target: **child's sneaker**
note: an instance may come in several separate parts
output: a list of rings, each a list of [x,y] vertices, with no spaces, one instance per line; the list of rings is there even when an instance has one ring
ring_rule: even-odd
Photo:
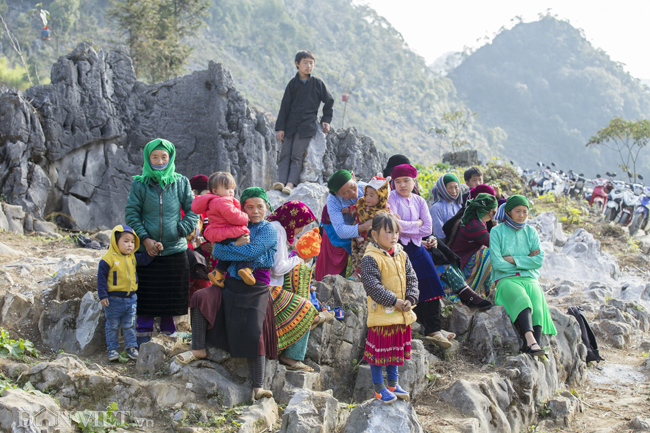
[[[253,276],[253,272],[251,268],[245,267],[247,268],[242,268],[238,270],[238,274],[247,285],[253,285],[257,282],[256,281],[255,277]]]
[[[220,270],[216,269],[215,270],[207,275],[209,279],[212,284],[222,288],[224,287],[224,275]]]
[[[408,392],[404,390],[398,384],[394,387],[388,387],[388,390],[392,392],[397,398],[408,401],[410,400],[410,396]]]
[[[134,347],[133,347],[126,350],[128,357],[133,360],[137,360],[139,355],[138,349]]]
[[[375,392],[375,398],[379,400],[385,404],[389,404],[393,403],[397,399],[396,395],[386,388],[385,388],[379,393]]]
[[[117,361],[119,358],[119,354],[117,350],[109,350],[108,353],[108,360],[112,362],[115,361]]]

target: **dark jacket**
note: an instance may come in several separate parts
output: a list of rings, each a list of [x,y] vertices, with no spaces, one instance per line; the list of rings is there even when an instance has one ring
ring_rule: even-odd
[[[147,184],[134,180],[130,189],[125,210],[125,219],[127,224],[132,227],[142,243],[146,238],[151,238],[162,243],[164,248],[160,255],[166,256],[185,251],[187,247],[186,237],[195,230],[199,218],[191,209],[193,195],[188,179],[183,175],[174,182],[168,185],[164,189],[157,183],[151,182]],[[139,251],[146,251],[141,243]],[[181,208],[185,214],[181,220]]]
[[[437,266],[451,264],[457,264],[460,268],[461,262],[460,257],[453,252],[443,241],[436,237],[438,243],[436,248],[432,248],[428,250],[432,257],[433,262]]]
[[[275,131],[284,131],[286,137],[289,137],[297,131],[301,138],[313,137],[316,133],[317,125],[317,118],[320,102],[324,103],[323,112],[321,123],[331,123],[333,112],[334,99],[327,89],[325,83],[319,78],[312,76],[304,83],[300,80],[298,72],[295,77],[289,82],[285,90],[275,127]]]

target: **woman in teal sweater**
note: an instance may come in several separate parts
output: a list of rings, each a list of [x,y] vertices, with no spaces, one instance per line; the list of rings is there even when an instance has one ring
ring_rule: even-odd
[[[542,334],[553,335],[557,333],[550,314],[549,309],[539,282],[539,269],[542,265],[544,256],[536,230],[525,223],[528,217],[529,203],[525,197],[520,195],[510,196],[505,205],[505,221],[493,228],[490,234],[490,249],[492,265],[492,278],[496,282],[495,304],[504,306],[513,323],[517,322],[526,344],[523,351],[534,356],[540,356],[546,354],[540,346]]]
[[[140,252],[145,251],[154,258],[149,266],[137,268],[138,284],[138,297],[136,334],[138,345],[150,340],[153,330],[155,317],[161,317],[161,332],[168,334],[174,333],[176,329],[173,317],[188,314],[189,285],[189,265],[186,253],[187,245],[186,236],[193,232],[197,224],[198,216],[191,211],[193,195],[189,181],[186,177],[175,172],[175,149],[172,143],[163,139],[155,139],[147,144],[144,149],[144,162],[142,175],[135,176],[130,189],[125,210],[125,221],[136,233],[141,241]],[[181,208],[185,214],[181,219]]]

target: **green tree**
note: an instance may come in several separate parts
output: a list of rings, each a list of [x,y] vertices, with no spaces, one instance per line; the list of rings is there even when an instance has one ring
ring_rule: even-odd
[[[464,134],[468,129],[472,120],[478,113],[467,110],[460,110],[444,113],[440,121],[444,127],[435,127],[430,129],[429,133],[434,132],[438,135],[439,139],[445,138],[451,146],[453,151],[457,151],[469,143]]]
[[[113,0],[111,8],[108,13],[108,17],[116,22],[119,28],[126,37],[126,41],[132,57],[137,76],[149,82],[163,81],[181,73],[186,61],[192,51],[191,47],[182,42],[184,38],[193,36],[204,24],[204,19],[207,15],[210,0]]]
[[[619,167],[628,174],[629,181],[633,183],[637,176],[637,161],[641,152],[647,145],[650,140],[650,121],[646,119],[631,121],[626,120],[620,117],[613,117],[607,126],[599,130],[597,134],[592,137],[586,145],[588,147],[602,146],[615,151],[619,154],[620,162]]]
[[[66,42],[71,31],[79,18],[80,12],[80,0],[54,0],[50,5],[50,29],[55,41],[55,48],[57,59],[58,57],[60,44]]]

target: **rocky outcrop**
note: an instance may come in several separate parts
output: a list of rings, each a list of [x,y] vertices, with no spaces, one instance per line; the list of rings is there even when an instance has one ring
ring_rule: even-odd
[[[11,203],[19,205],[38,221],[51,214],[58,215],[58,223],[87,230],[110,228],[123,221],[125,203],[133,175],[141,172],[143,146],[152,139],[163,136],[177,147],[176,170],[190,177],[199,173],[209,174],[215,171],[230,171],[241,189],[254,185],[269,189],[276,178],[279,146],[275,136],[274,124],[268,115],[250,106],[244,97],[234,88],[232,76],[219,63],[209,62],[207,69],[160,83],[147,85],[136,80],[131,60],[124,49],[95,51],[91,43],[84,42],[52,66],[51,84],[29,88],[26,93],[0,88],[0,171],[5,174],[0,180],[0,191]],[[305,179],[318,183],[323,182],[336,169],[344,167],[352,169],[362,178],[369,178],[382,168],[386,156],[377,152],[372,141],[351,128],[317,136],[307,158]]]

